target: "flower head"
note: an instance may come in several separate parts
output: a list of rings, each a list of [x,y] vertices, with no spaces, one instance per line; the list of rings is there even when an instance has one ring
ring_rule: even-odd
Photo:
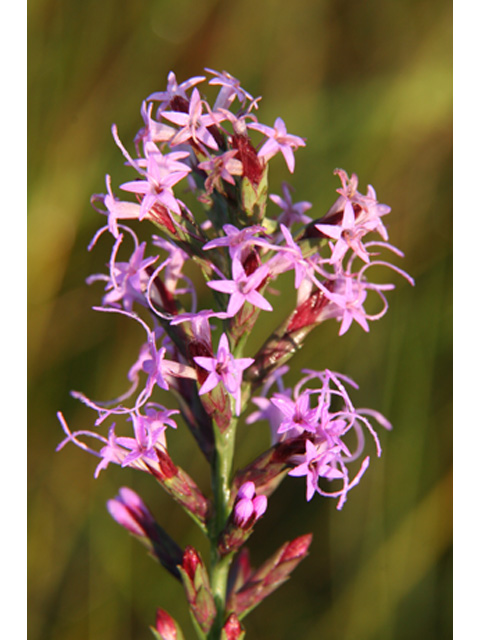
[[[180,128],[170,141],[171,146],[179,145],[191,139],[196,143],[200,143],[215,150],[218,150],[218,146],[214,138],[207,128],[216,122],[212,116],[208,114],[202,115],[203,106],[199,91],[195,88],[192,93],[188,108],[188,113],[177,111],[162,111],[161,114],[164,118],[180,126]]]
[[[266,162],[280,151],[283,155],[290,173],[293,173],[295,165],[294,151],[301,146],[305,146],[305,139],[288,133],[284,121],[278,117],[275,121],[273,128],[257,123],[250,123],[247,127],[261,132],[268,138],[258,153],[258,158],[263,158]]]
[[[223,383],[227,391],[235,398],[237,415],[239,415],[241,407],[241,392],[242,372],[254,362],[254,358],[234,358],[230,351],[227,335],[225,333],[220,337],[217,355],[213,357],[195,356],[194,361],[202,368],[210,373],[200,388],[199,393],[201,395],[212,391],[219,383]]]
[[[232,280],[213,280],[206,284],[211,288],[224,293],[230,294],[230,300],[226,311],[228,316],[233,316],[240,310],[246,301],[258,308],[269,311],[273,310],[271,305],[257,290],[269,276],[269,270],[267,266],[263,265],[259,267],[251,274],[247,275],[243,266],[239,259],[235,259],[232,263]]]

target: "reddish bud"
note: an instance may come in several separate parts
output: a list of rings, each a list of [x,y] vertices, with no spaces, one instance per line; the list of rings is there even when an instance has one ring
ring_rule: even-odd
[[[294,310],[287,328],[287,333],[295,331],[316,323],[323,308],[328,303],[328,299],[321,290],[316,290],[300,305]]]
[[[240,640],[244,637],[245,633],[235,613],[232,613],[228,618],[222,630],[221,636],[221,640]]]
[[[197,552],[193,547],[187,546],[184,553],[182,566],[189,578],[193,581],[195,577],[196,570],[201,561]]]
[[[198,552],[192,546],[187,546],[184,553],[183,562],[179,569],[184,586],[187,599],[192,613],[204,633],[208,633],[212,625],[216,615],[216,608],[209,582],[209,578],[204,564]]]
[[[178,472],[177,468],[168,454],[163,450],[157,447],[156,451],[160,469],[160,472],[163,478],[167,480],[176,476]]]
[[[248,137],[240,134],[232,135],[232,147],[238,150],[238,157],[242,163],[243,167],[243,173],[244,177],[248,178],[253,185],[258,185],[262,177],[264,169],[264,165],[259,159],[255,150]]]
[[[299,537],[288,543],[288,544],[281,556],[280,562],[285,562],[292,559],[302,558],[305,556],[312,541],[312,534],[306,534]]]
[[[177,232],[168,210],[162,205],[156,202],[149,210],[148,217],[151,219],[161,227],[165,227],[171,235],[177,235]]]
[[[162,639],[163,640],[177,640],[177,630],[175,622],[171,616],[164,610],[159,608],[156,615],[156,629]]]

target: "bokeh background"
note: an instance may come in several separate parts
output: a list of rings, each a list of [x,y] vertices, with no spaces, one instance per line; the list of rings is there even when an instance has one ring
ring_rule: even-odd
[[[90,194],[103,191],[106,172],[117,185],[127,174],[109,130],[114,121],[128,146],[141,123],[139,111],[142,98],[165,87],[168,71],[174,70],[179,81],[202,73],[204,67],[230,71],[251,94],[263,96],[257,117],[268,125],[281,115],[290,132],[307,138],[307,147],[296,152],[296,173],[290,177],[281,158],[273,159],[270,170],[271,193],[279,193],[283,179],[295,186],[295,200],[309,200],[320,215],[334,202],[338,180],[332,173],[337,166],[358,174],[361,192],[373,183],[380,201],[393,207],[387,222],[391,241],[406,252],[402,266],[417,280],[414,289],[397,277],[388,315],[366,335],[357,325],[340,339],[334,322],[310,334],[306,348],[292,364],[292,380],[302,366],[333,369],[352,376],[361,387],[353,396],[355,404],[380,409],[394,424],[394,431],[382,434],[384,456],[373,464],[340,513],[332,500],[319,498],[306,505],[303,480],[290,479],[272,496],[268,514],[257,526],[250,544],[253,561],[259,564],[286,540],[310,531],[315,533],[310,556],[284,585],[245,620],[250,640],[415,640],[446,639],[452,637],[451,470],[451,322],[452,150],[451,5],[443,0],[298,0],[294,3],[281,0],[136,0],[32,0],[28,5],[29,349],[29,639],[34,640],[136,640],[149,639],[157,605],[166,608],[183,626],[187,639],[194,637],[181,589],[107,514],[104,503],[124,484],[140,492],[159,520],[180,544],[206,548],[187,517],[143,474],[112,468],[94,481],[95,460],[73,446],[55,454],[62,432],[54,414],[62,409],[73,429],[91,428],[93,414],[68,395],[75,388],[95,398],[109,399],[125,389],[125,375],[144,335],[125,318],[107,317],[90,310],[100,299],[100,286],[86,287],[85,277],[103,269],[109,247],[106,240],[89,254],[85,248],[101,221],[89,204]],[[206,488],[209,474],[189,434],[180,429],[169,441],[174,457]],[[239,464],[252,458],[268,443],[267,425],[239,429]],[[280,296],[279,315],[290,300]]]

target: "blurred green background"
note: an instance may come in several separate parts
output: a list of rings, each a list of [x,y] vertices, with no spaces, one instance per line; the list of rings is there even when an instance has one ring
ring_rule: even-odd
[[[310,556],[284,585],[245,620],[249,640],[427,640],[452,638],[451,535],[451,270],[452,140],[451,5],[439,0],[298,0],[294,3],[277,0],[168,0],[118,1],[32,0],[29,4],[28,166],[29,186],[29,640],[140,640],[149,638],[157,605],[165,608],[183,625],[187,638],[194,638],[181,589],[107,514],[104,503],[124,484],[140,492],[159,520],[181,545],[194,544],[206,555],[206,546],[189,521],[147,476],[114,467],[93,480],[96,460],[72,446],[57,454],[54,450],[63,435],[54,413],[62,409],[73,429],[91,428],[93,414],[68,396],[76,388],[97,399],[108,399],[125,390],[126,373],[144,336],[128,319],[102,315],[90,310],[101,298],[100,285],[86,287],[85,277],[104,268],[110,245],[106,239],[90,254],[85,248],[103,219],[89,206],[90,194],[104,191],[104,174],[111,173],[115,186],[128,175],[109,131],[114,121],[127,147],[141,124],[139,111],[142,98],[165,87],[168,71],[174,70],[179,81],[202,73],[204,67],[230,71],[251,94],[263,96],[257,117],[269,126],[280,115],[291,133],[307,138],[307,147],[296,152],[296,173],[290,177],[280,156],[270,163],[271,193],[279,193],[283,179],[295,186],[295,199],[311,201],[318,216],[332,204],[339,182],[332,172],[337,166],[358,174],[362,193],[371,182],[380,200],[393,208],[387,222],[391,241],[406,252],[402,265],[417,281],[414,289],[397,277],[387,316],[366,335],[357,325],[341,338],[333,321],[310,335],[304,351],[292,363],[292,382],[302,366],[335,369],[353,377],[360,385],[353,402],[382,411],[395,425],[392,433],[382,433],[383,457],[375,461],[340,513],[333,500],[317,498],[306,505],[303,480],[289,479],[271,498],[268,514],[257,526],[250,545],[254,563],[260,563],[286,540],[310,531],[315,533]],[[205,488],[208,472],[189,434],[180,429],[169,441],[175,459]],[[268,442],[267,425],[239,429],[239,464],[249,460]],[[280,298],[279,314],[287,313],[288,294]]]

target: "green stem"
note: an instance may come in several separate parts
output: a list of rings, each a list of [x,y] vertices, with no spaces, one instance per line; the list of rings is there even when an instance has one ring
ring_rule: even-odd
[[[226,526],[231,507],[231,480],[237,418],[232,418],[230,425],[223,433],[215,426],[215,443],[216,447],[212,473],[212,478],[214,498],[214,518],[212,523],[210,539],[211,543],[211,554],[210,579],[212,591],[217,609],[217,616],[209,635],[209,640],[219,640],[224,620],[227,595],[227,585],[230,566],[234,554],[222,557],[218,552],[218,538]]]

